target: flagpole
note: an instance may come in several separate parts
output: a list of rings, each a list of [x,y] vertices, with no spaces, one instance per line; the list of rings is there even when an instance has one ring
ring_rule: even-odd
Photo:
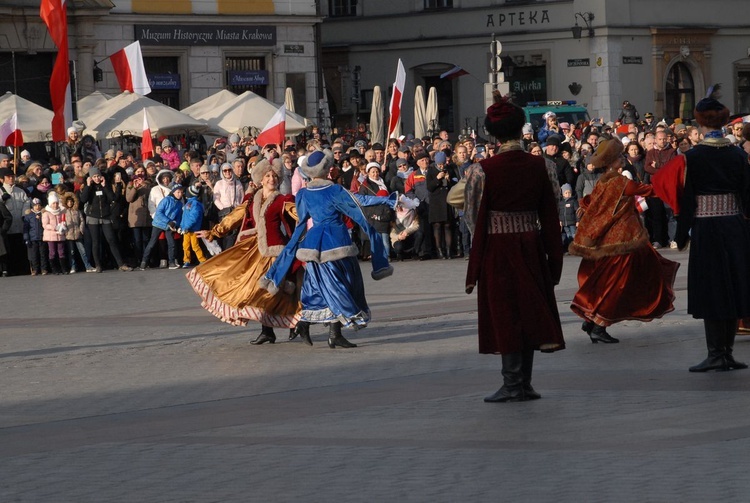
[[[17,176],[18,162],[18,156],[19,156],[17,147],[14,147],[13,150],[14,160],[13,164],[13,168],[14,174],[16,174]]]

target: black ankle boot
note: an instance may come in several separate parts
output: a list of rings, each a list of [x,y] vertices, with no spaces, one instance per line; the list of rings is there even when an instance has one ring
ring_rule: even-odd
[[[310,346],[314,345],[313,344],[311,339],[309,330],[310,324],[309,322],[299,320],[295,328],[293,329],[294,335],[290,334],[290,340],[294,339],[297,335],[301,336],[303,342]]]
[[[348,341],[341,333],[341,322],[331,322],[329,328],[329,335],[328,344],[330,348],[340,347],[345,348],[352,348],[357,347],[357,345]]]
[[[251,344],[256,345],[260,345],[269,342],[270,344],[274,344],[276,340],[276,337],[272,327],[262,326],[262,330],[260,334],[256,339],[251,342]]]
[[[493,394],[484,398],[484,401],[490,403],[524,401],[523,378],[522,370],[523,366],[523,362],[522,353],[518,352],[504,355],[502,355],[502,363],[503,365],[502,372],[504,383],[502,387]]]
[[[600,342],[607,343],[619,343],[619,339],[613,337],[606,331],[606,327],[598,325],[594,325],[594,327],[589,334],[592,343],[596,343]]]
[[[523,382],[522,387],[525,400],[533,400],[540,399],[541,395],[532,387],[531,382],[532,371],[533,367],[534,351],[531,349],[525,349],[522,353],[522,370]]]
[[[592,330],[595,326],[594,322],[589,320],[584,320],[581,327],[582,331],[583,331],[590,335]]]

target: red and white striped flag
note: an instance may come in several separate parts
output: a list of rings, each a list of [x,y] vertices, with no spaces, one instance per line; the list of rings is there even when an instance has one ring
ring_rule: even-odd
[[[281,105],[281,106],[266,125],[260,134],[256,137],[256,143],[263,147],[266,145],[272,144],[283,145],[285,134],[285,125],[286,109],[285,105]]]
[[[470,74],[465,70],[459,66],[455,65],[453,68],[442,74],[440,76],[441,79],[445,79],[452,80],[464,75]]]
[[[402,62],[399,58],[397,68],[396,79],[393,86],[393,92],[391,97],[390,110],[390,114],[388,130],[388,138],[392,138],[400,120],[401,106],[405,85],[406,73]]]
[[[144,107],[143,114],[143,132],[141,150],[142,156],[142,160],[146,160],[154,156],[154,149],[151,131],[148,122],[146,111]]]
[[[143,95],[151,94],[151,90],[146,73],[139,41],[136,41],[123,49],[111,55],[110,57],[121,91],[128,91]]]
[[[18,122],[17,115],[15,112],[13,115],[0,125],[0,145],[18,147],[23,145],[23,136],[21,131],[18,127]]]
[[[58,49],[57,55],[50,80],[50,93],[54,114],[52,122],[52,141],[65,141],[67,126],[72,123],[72,106],[70,80],[69,66],[67,24],[67,7],[66,0],[42,0],[40,6],[40,16],[48,28],[51,38]]]

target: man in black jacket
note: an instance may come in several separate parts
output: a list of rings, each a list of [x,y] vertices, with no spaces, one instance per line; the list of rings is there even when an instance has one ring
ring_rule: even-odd
[[[560,186],[567,184],[574,186],[575,184],[575,174],[572,167],[567,160],[562,157],[560,150],[561,141],[559,135],[550,135],[544,148],[544,156],[555,163],[558,180]]]

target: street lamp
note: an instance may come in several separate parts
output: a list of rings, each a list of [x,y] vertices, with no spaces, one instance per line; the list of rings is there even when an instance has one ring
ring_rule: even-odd
[[[589,12],[582,13],[575,13],[575,26],[571,28],[572,33],[574,39],[581,39],[583,29],[578,23],[579,16],[584,23],[588,31],[588,37],[594,37],[594,30],[591,25],[591,22],[595,17],[593,13]]]

